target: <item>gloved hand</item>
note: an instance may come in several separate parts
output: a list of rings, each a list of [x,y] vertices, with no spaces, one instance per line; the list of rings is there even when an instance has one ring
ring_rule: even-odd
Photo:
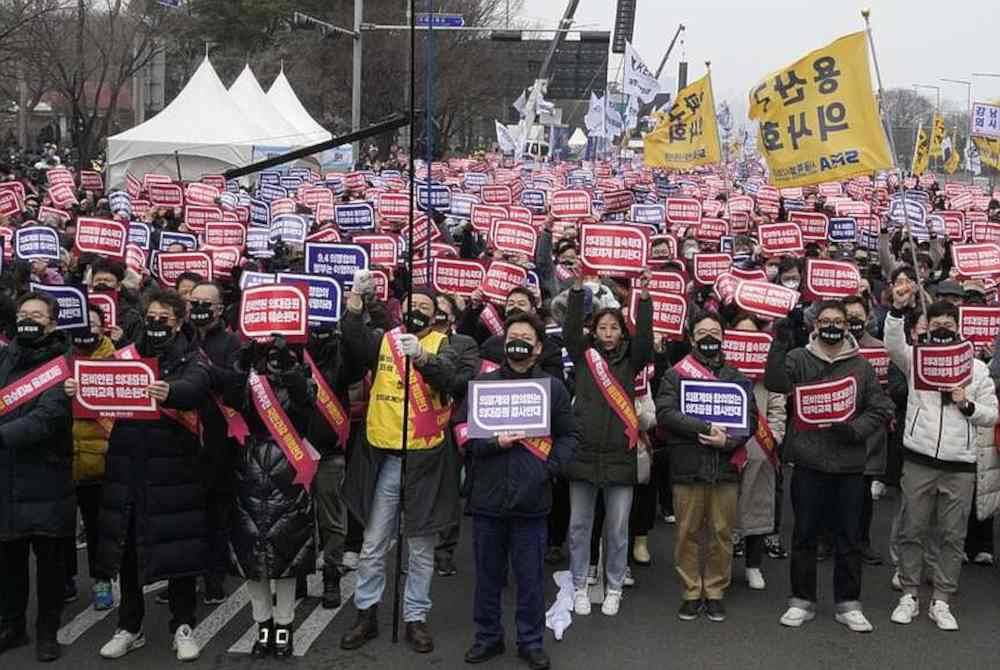
[[[786,350],[794,348],[797,330],[795,325],[790,319],[785,318],[777,320],[774,324],[774,342]]]
[[[354,272],[353,283],[353,291],[359,294],[366,299],[370,299],[374,297],[375,293],[374,281],[370,271],[366,270],[358,270]]]
[[[251,340],[241,348],[238,363],[238,371],[246,373],[250,371],[256,360],[258,353],[258,348],[256,340]]]
[[[411,357],[416,357],[420,355],[423,350],[418,338],[412,334],[403,334],[399,336],[400,347],[404,355]]]
[[[860,437],[850,424],[843,422],[832,423],[830,428],[838,440],[848,444],[854,444],[860,441]]]

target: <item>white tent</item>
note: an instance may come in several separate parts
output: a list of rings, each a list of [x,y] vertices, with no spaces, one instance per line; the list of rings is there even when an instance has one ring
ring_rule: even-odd
[[[148,121],[108,139],[108,183],[113,187],[122,185],[126,171],[138,177],[147,173],[159,173],[176,176],[179,161],[182,180],[196,180],[206,174],[217,174],[231,168],[243,166],[251,162],[254,144],[269,134],[254,121],[253,116],[247,116],[232,98],[206,57],[184,88],[168,106]]]
[[[574,150],[578,150],[587,146],[588,142],[587,136],[581,128],[576,128],[574,132],[569,139],[567,143],[570,148]]]
[[[318,124],[304,107],[292,88],[282,69],[267,93],[267,97],[286,120],[304,136],[304,145],[312,144],[327,141],[332,138],[331,133]]]
[[[306,135],[285,118],[264,92],[248,64],[229,89],[229,94],[247,117],[252,118],[265,132],[265,136],[260,137],[256,144],[288,148],[300,146],[310,143]]]

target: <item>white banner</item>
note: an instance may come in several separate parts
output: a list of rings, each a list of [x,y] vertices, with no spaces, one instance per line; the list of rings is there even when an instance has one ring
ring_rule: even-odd
[[[652,71],[645,65],[637,52],[630,43],[626,42],[626,47],[624,58],[625,77],[624,82],[624,91],[626,95],[636,96],[644,103],[650,103],[660,91],[660,85]]]

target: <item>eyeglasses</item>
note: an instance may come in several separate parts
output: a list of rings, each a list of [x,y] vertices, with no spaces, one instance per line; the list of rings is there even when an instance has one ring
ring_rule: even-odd
[[[847,325],[845,319],[818,319],[817,324],[822,328],[833,326],[839,328],[843,328]]]
[[[38,311],[18,311],[16,314],[16,320],[30,319],[34,321],[48,321],[49,315],[46,313]]]
[[[146,317],[148,319],[165,322],[168,325],[172,326],[176,324],[176,319],[172,313],[166,312],[154,312],[147,312]]]

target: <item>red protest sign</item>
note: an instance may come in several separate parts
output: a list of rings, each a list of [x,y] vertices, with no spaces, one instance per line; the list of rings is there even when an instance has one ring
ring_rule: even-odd
[[[491,233],[494,221],[509,218],[507,208],[500,206],[496,206],[477,204],[473,204],[471,208],[471,214],[470,219],[473,227],[476,231],[487,235]]]
[[[428,216],[420,216],[413,221],[413,232],[412,237],[414,250],[421,253],[425,248],[428,241],[433,242],[442,237],[442,233],[436,224]],[[405,240],[410,233],[404,225],[403,233],[402,231]]]
[[[306,237],[306,242],[333,243],[341,243],[341,237],[339,232],[335,227],[331,226],[313,233]]]
[[[857,392],[857,381],[852,375],[838,380],[808,384],[795,385],[794,392],[795,427],[799,430],[815,430],[828,427],[832,424],[846,421],[853,417],[856,410]]]
[[[506,218],[511,221],[514,221],[525,224],[533,225],[533,215],[531,211],[524,207],[511,206],[507,207],[508,213]]]
[[[693,198],[666,198],[665,203],[666,210],[665,216],[668,223],[676,225],[683,225],[687,226],[696,225],[701,222],[702,214],[702,206],[701,201]]]
[[[972,342],[978,349],[992,344],[995,338],[1000,331],[1000,306],[962,306],[959,308],[960,314],[959,331],[964,339]]]
[[[839,203],[834,207],[835,214],[839,217],[850,217],[868,215],[872,212],[868,203],[851,201]]]
[[[803,242],[801,230],[797,223],[775,223],[771,224],[761,224],[758,229],[758,240],[764,255],[777,256],[788,254],[799,254],[803,252]]]
[[[82,217],[78,219],[75,241],[77,249],[82,253],[91,253],[123,259],[128,238],[128,230],[126,225],[120,221]]]
[[[79,203],[77,199],[71,184],[63,183],[58,183],[49,187],[48,192],[48,196],[54,206],[64,209]]]
[[[388,300],[389,296],[389,278],[387,272],[380,270],[370,270],[371,276],[375,290],[375,294],[378,299],[384,302]]]
[[[205,175],[201,177],[200,181],[217,189],[220,193],[226,189],[226,181],[223,175],[217,174],[210,175]]]
[[[127,268],[141,274],[146,274],[147,260],[147,254],[141,247],[133,243],[126,244],[125,260]]]
[[[395,236],[386,234],[372,234],[370,235],[355,235],[352,239],[353,243],[364,246],[367,245],[369,249],[369,257],[371,265],[395,266],[398,256],[399,251],[397,238]]]
[[[696,226],[694,236],[696,240],[703,241],[718,242],[721,237],[729,234],[729,228],[728,224],[725,220],[716,218],[703,218],[701,222]]]
[[[875,371],[880,384],[884,385],[888,383],[888,374],[890,362],[890,358],[886,349],[881,347],[873,347],[871,348],[863,348],[859,349],[860,355],[866,359],[871,364]]]
[[[723,342],[723,353],[726,364],[737,369],[749,379],[756,380],[762,377],[765,371],[768,353],[772,340],[772,336],[766,333],[753,331],[727,330]]]
[[[184,222],[193,232],[200,233],[204,231],[208,223],[220,222],[223,221],[223,212],[221,208],[216,206],[188,205],[184,209]]]
[[[239,325],[241,334],[250,339],[261,341],[270,339],[275,335],[282,335],[290,342],[305,342],[307,335],[308,290],[297,284],[282,284],[280,285],[261,285],[245,289],[242,295],[239,314]]]
[[[957,387],[965,386],[972,381],[974,358],[974,344],[970,341],[963,341],[958,343],[945,345],[917,345],[913,347],[913,374],[914,388],[921,390],[949,391]]]
[[[579,239],[580,258],[585,267],[596,272],[603,272],[608,274],[629,276],[639,274],[646,268],[649,241],[643,230],[627,226],[600,224],[586,224],[581,227]]]
[[[841,298],[858,294],[861,278],[856,266],[850,263],[846,262],[817,259],[808,259],[806,269],[803,296],[808,300],[814,300],[824,298]]]
[[[948,238],[954,242],[960,242],[964,240],[964,224],[965,218],[962,212],[958,211],[947,210],[934,212],[937,215],[944,221],[945,228],[945,232]]]
[[[525,285],[527,278],[527,270],[517,265],[501,261],[493,261],[490,265],[483,280],[481,288],[484,296],[491,301],[498,304],[505,304],[509,291],[516,287]]]
[[[634,201],[634,197],[631,191],[618,189],[603,192],[604,209],[606,213],[626,211],[630,209]]]
[[[160,207],[181,207],[184,203],[184,197],[183,192],[180,186],[172,183],[151,183],[147,185],[147,192],[149,200],[153,206]]]
[[[188,204],[203,206],[213,206],[220,194],[219,189],[210,184],[204,183],[191,183],[187,185],[185,192],[185,200]]]
[[[524,255],[533,258],[537,241],[537,233],[533,225],[500,219],[494,221],[491,238],[496,249],[501,252]]]
[[[550,198],[550,213],[557,218],[575,219],[590,216],[592,211],[592,203],[590,193],[584,190],[572,189],[568,190],[555,191]]]
[[[444,293],[461,296],[471,296],[483,283],[487,271],[481,262],[470,260],[443,258],[434,258],[432,266],[431,284],[435,290]]]
[[[9,216],[18,212],[21,211],[22,207],[16,193],[11,190],[0,190],[0,216]]]
[[[408,218],[410,209],[410,200],[408,194],[394,193],[383,193],[378,196],[377,203],[377,212],[380,218],[397,219],[404,219]]]
[[[735,296],[735,292],[741,280],[737,278],[730,272],[724,272],[717,277],[713,287],[713,291],[718,300],[725,305],[730,304]]]
[[[130,173],[126,173],[125,178],[126,191],[130,197],[134,199],[139,197],[143,187],[143,184]]]
[[[653,333],[660,336],[667,336],[671,339],[678,340],[683,339],[686,322],[687,302],[685,297],[680,295],[650,291],[653,310]],[[636,323],[641,292],[633,289],[630,296],[629,313],[632,324]]]
[[[148,395],[147,388],[158,379],[158,364],[156,359],[141,358],[136,360],[94,359],[78,359],[74,361],[74,377],[77,382],[77,392],[73,400],[73,416],[81,418],[119,418],[151,420],[159,418],[159,410],[155,399]]]
[[[217,278],[231,278],[233,269],[239,264],[241,257],[241,249],[238,247],[203,247],[202,250],[210,256],[213,275]]]
[[[797,291],[766,282],[754,281],[742,281],[737,289],[733,299],[740,308],[757,315],[767,318],[783,318],[794,308],[798,301],[800,295]]]
[[[165,252],[157,255],[155,260],[159,268],[159,276],[162,283],[170,287],[174,287],[178,278],[183,272],[195,272],[210,282],[213,277],[211,257],[207,253],[201,252]]]
[[[305,206],[312,210],[318,219],[320,214],[319,207],[328,207],[332,208],[334,206],[332,190],[324,187],[310,187],[301,189],[297,193],[298,200]]]
[[[291,198],[279,198],[274,200],[270,204],[270,213],[272,218],[282,215],[289,214],[295,214],[297,211],[297,205],[295,200]]]
[[[677,295],[685,295],[687,282],[685,276],[681,272],[675,271],[664,270],[660,271],[652,271],[650,275],[649,290],[652,292],[669,293]]]
[[[731,234],[736,235],[747,233],[750,229],[751,218],[750,213],[742,212],[731,213],[729,221]]]
[[[798,225],[801,231],[801,237],[803,241],[810,242],[822,242],[827,240],[829,220],[826,214],[819,212],[794,211],[789,213],[788,217],[790,222]]]
[[[988,276],[1000,273],[1000,245],[991,242],[976,244],[957,244],[952,246],[952,250],[954,265],[960,275],[970,277]]]
[[[768,281],[767,274],[765,270],[761,268],[751,269],[746,269],[734,267],[730,271],[733,277],[739,280],[750,281]]]
[[[1000,242],[1000,224],[986,222],[984,223],[974,223],[972,226],[972,233],[971,237],[972,241],[977,243],[992,242]]]
[[[709,254],[695,253],[693,260],[693,267],[694,279],[699,283],[705,285],[713,285],[719,276],[729,271],[732,265],[732,257],[728,254]]]
[[[117,293],[101,292],[93,292],[88,294],[87,301],[100,309],[104,317],[104,328],[107,333],[117,324]]]
[[[512,204],[512,198],[511,187],[507,185],[485,185],[481,187],[480,196],[483,203],[489,205],[500,205],[504,206]]]
[[[221,222],[207,222],[202,234],[204,245],[226,247],[236,247],[241,248],[245,245],[246,233],[246,229],[241,223]]]

